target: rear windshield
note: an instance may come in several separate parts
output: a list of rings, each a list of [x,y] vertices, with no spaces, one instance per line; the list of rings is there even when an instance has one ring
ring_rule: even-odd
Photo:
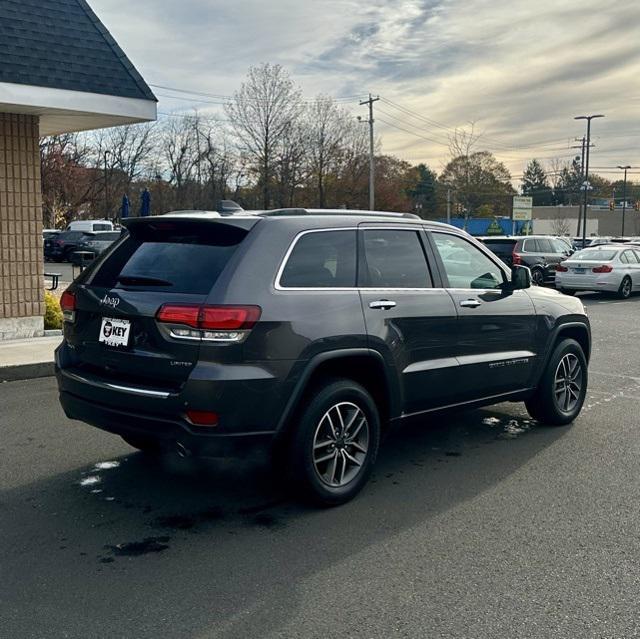
[[[483,242],[487,248],[488,248],[495,254],[499,256],[504,255],[508,255],[512,254],[515,245],[515,241],[511,240],[484,240]]]
[[[162,224],[162,228],[139,228],[122,242],[102,263],[91,277],[90,285],[108,288],[123,288],[139,290],[153,290],[205,295],[209,292],[238,246],[247,234],[246,230],[215,224],[171,224]]]
[[[571,260],[596,261],[609,261],[613,260],[617,253],[617,251],[608,250],[602,250],[584,249],[586,250],[581,250],[575,253],[571,256]]]

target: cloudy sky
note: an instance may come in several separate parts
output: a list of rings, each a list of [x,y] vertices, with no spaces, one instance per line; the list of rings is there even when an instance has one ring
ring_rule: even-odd
[[[159,96],[161,114],[192,109],[221,111],[212,99],[173,92],[158,86],[230,96],[238,87],[249,65],[267,62],[283,64],[310,98],[321,92],[342,98],[355,114],[366,115],[357,98],[371,92],[384,99],[376,103],[376,126],[385,152],[394,153],[411,162],[425,161],[439,172],[448,158],[447,141],[453,129],[473,123],[483,135],[480,146],[494,152],[517,177],[530,157],[570,159],[577,151],[568,147],[584,133],[584,123],[572,120],[576,114],[603,113],[607,118],[593,122],[592,167],[640,166],[640,0],[621,0],[443,0],[135,0],[90,0],[91,5]]]

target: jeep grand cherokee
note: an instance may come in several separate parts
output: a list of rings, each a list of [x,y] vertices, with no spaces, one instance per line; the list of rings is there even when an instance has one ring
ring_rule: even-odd
[[[284,459],[293,486],[322,504],[337,504],[352,498],[364,485],[376,460],[381,434],[392,424],[443,409],[485,405],[505,401],[524,401],[531,416],[547,424],[560,425],[573,421],[581,410],[587,387],[590,329],[581,301],[531,284],[530,271],[521,265],[509,268],[480,243],[459,229],[401,214],[334,211],[282,210],[251,215],[185,214],[126,220],[129,232],[86,270],[63,295],[64,341],[56,352],[56,369],[61,401],[67,415],[122,436],[129,444],[146,452],[174,448],[182,453],[205,456],[245,454],[252,445],[264,447]]]

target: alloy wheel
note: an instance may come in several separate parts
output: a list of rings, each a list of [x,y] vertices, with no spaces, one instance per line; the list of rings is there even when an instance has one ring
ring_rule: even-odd
[[[583,383],[583,373],[581,364],[579,358],[573,353],[568,353],[562,357],[558,364],[555,375],[554,382],[554,392],[556,404],[561,411],[568,413],[574,410],[579,401]]]
[[[330,407],[319,421],[315,431],[313,442],[313,463],[315,471],[322,482],[333,488],[339,488],[347,485],[357,477],[363,468],[369,451],[369,424],[363,409],[351,402],[341,402]]]

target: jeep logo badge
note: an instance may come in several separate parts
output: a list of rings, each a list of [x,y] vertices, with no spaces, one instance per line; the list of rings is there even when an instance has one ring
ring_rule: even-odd
[[[101,301],[101,304],[109,306],[115,309],[119,304],[120,302],[120,298],[116,297],[109,297],[106,293],[104,297]]]

